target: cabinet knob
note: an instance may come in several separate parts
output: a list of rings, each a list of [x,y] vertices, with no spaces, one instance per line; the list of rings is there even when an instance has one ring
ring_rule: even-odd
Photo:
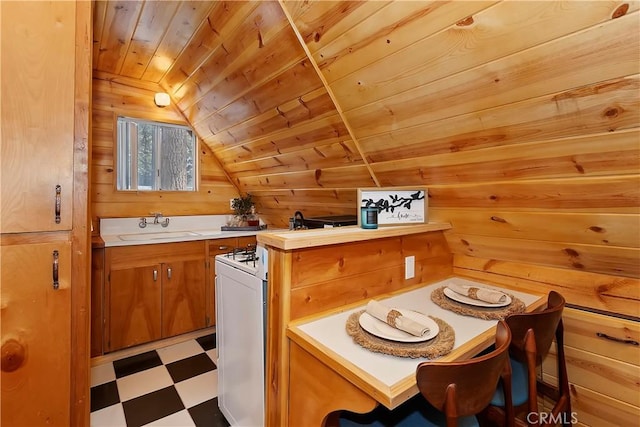
[[[167,268],[167,275],[168,279],[171,279],[172,275],[172,270],[171,268]]]
[[[157,281],[158,273],[158,272],[155,268],[153,271],[153,280],[156,281]]]
[[[24,363],[26,356],[26,350],[23,344],[14,339],[9,339],[2,344],[1,351],[2,356],[1,359],[1,370],[4,372],[12,372],[18,369]]]

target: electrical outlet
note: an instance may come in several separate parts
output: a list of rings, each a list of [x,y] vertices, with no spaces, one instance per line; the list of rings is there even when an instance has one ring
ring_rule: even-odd
[[[232,197],[229,201],[229,207],[232,211],[233,209],[233,203],[234,199]]]
[[[405,279],[410,279],[414,277],[415,275],[415,256],[408,256],[406,257],[405,258]]]

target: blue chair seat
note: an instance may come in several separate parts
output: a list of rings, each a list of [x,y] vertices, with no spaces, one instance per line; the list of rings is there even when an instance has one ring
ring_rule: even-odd
[[[510,358],[510,362],[512,370],[512,398],[514,407],[524,404],[528,399],[528,376],[526,364],[520,362],[514,359]],[[492,406],[503,407],[505,406],[504,392],[501,384],[499,384],[493,397],[491,403]]]
[[[424,400],[418,401],[415,398],[404,404],[394,410],[389,410],[381,405],[369,413],[363,414],[358,414],[345,411],[342,414],[340,420],[340,427],[442,427],[446,426],[446,419],[443,413],[439,411]],[[480,427],[475,415],[458,418],[458,427]]]

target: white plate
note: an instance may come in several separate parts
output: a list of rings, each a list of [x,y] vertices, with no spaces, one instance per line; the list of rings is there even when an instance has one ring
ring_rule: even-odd
[[[402,309],[395,309],[405,316],[412,320],[418,321],[429,328],[429,332],[422,336],[416,336],[393,327],[377,319],[364,311],[359,318],[359,322],[362,328],[368,332],[378,337],[394,341],[405,342],[423,342],[435,338],[439,332],[438,324],[433,320],[424,314],[410,310]]]
[[[496,308],[503,307],[508,305],[512,302],[511,298],[507,294],[505,302],[496,303],[492,303],[484,301],[473,299],[469,297],[460,294],[446,287],[444,289],[444,294],[451,299],[461,303],[476,306],[490,308]]]

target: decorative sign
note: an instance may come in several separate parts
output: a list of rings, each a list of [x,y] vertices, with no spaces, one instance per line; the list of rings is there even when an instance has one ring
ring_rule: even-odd
[[[364,188],[358,189],[358,211],[364,207],[376,207],[378,210],[378,225],[391,225],[420,224],[428,222],[427,208],[428,202],[427,188],[386,187],[388,188]]]

